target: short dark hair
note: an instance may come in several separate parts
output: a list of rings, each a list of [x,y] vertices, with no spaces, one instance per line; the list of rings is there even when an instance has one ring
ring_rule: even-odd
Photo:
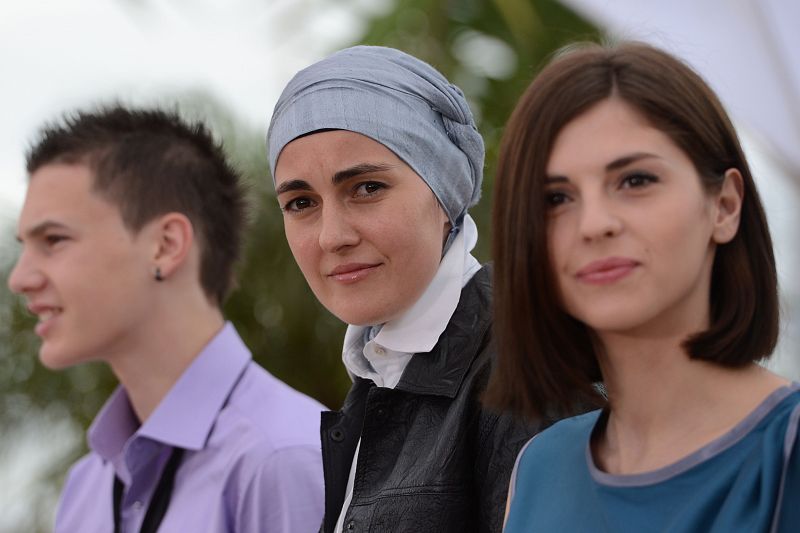
[[[29,176],[44,165],[61,163],[87,165],[93,174],[93,190],[119,207],[123,222],[134,234],[158,216],[171,212],[180,212],[190,219],[199,242],[201,256],[200,283],[210,300],[220,306],[233,285],[234,265],[240,254],[245,222],[245,199],[239,175],[227,162],[221,144],[216,142],[208,129],[200,122],[189,123],[180,118],[177,113],[154,109],[130,109],[116,104],[87,111],[79,111],[66,115],[58,122],[44,126],[27,154],[27,169]]]
[[[627,103],[667,136],[691,159],[707,192],[719,191],[726,169],[737,168],[744,179],[744,196],[739,229],[732,241],[718,246],[712,270],[709,328],[687,339],[683,346],[689,357],[735,368],[769,356],[777,340],[779,320],[776,266],[766,217],[736,132],[718,99],[697,73],[672,55],[645,44],[628,42],[612,46],[593,44],[574,45],[556,55],[528,87],[509,119],[501,147],[494,190],[493,221],[493,251],[495,262],[495,331],[499,358],[486,395],[488,403],[532,416],[555,412],[565,414],[577,406],[602,401],[597,385],[602,378],[597,360],[597,346],[588,327],[563,311],[545,239],[547,226],[544,182],[547,164],[556,136],[566,124],[602,100],[614,97]]]

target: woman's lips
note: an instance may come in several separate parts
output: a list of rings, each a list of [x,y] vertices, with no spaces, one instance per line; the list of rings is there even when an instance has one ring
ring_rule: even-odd
[[[601,285],[613,283],[627,276],[641,264],[635,260],[624,258],[613,257],[592,262],[583,267],[576,273],[576,277],[583,282],[596,285]]]
[[[355,283],[364,279],[376,270],[381,264],[350,263],[350,264],[339,265],[328,274],[329,277],[338,282],[345,284]]]

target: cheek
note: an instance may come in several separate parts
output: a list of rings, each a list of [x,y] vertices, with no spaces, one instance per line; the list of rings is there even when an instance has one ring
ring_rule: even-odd
[[[440,255],[448,234],[451,227],[448,217],[444,210],[432,194],[430,197],[431,202],[427,207],[426,213],[424,213],[425,226],[430,229],[432,234],[431,238],[436,244]]]
[[[417,285],[426,285],[433,277],[439,265],[443,248],[443,234],[445,221],[435,212],[430,209],[417,209],[396,210],[394,216],[377,219],[370,229],[370,240],[391,263],[406,283]]]
[[[576,317],[577,305],[574,280],[571,271],[576,261],[572,259],[574,255],[580,247],[577,229],[565,214],[561,214],[558,218],[554,218],[548,221],[546,233],[547,243],[547,265],[537,263],[536,268],[548,268],[548,272],[556,297],[558,308]]]
[[[387,245],[422,250],[427,250],[438,247],[440,252],[443,244],[443,237],[446,233],[445,225],[447,221],[446,215],[433,199],[434,205],[428,203],[420,204],[407,203],[400,207],[394,207],[388,212],[384,211],[384,215],[371,218],[369,224],[361,225],[365,232],[369,231],[374,238],[383,240]]]
[[[680,205],[676,205],[674,209],[668,209],[658,215],[651,216],[645,219],[650,222],[648,236],[649,245],[653,249],[659,249],[668,256],[674,256],[676,250],[683,249],[685,254],[692,253],[692,249],[705,253],[712,240],[713,228],[712,215],[705,205],[699,205],[681,210]]]
[[[552,271],[557,275],[564,269],[568,260],[568,251],[573,248],[570,236],[574,233],[570,231],[563,218],[549,221],[546,233],[548,253],[548,258]]]
[[[149,278],[151,265],[142,251],[138,248],[124,244],[118,245],[110,239],[87,246],[83,246],[60,265],[61,272],[78,284],[85,290],[101,292],[105,290],[101,286],[125,284],[122,280],[136,280],[140,276]]]
[[[435,271],[441,261],[443,249],[449,229],[448,219],[437,203],[432,211],[429,210],[426,217],[419,217],[420,222],[417,231],[420,236],[419,240],[418,247],[424,250],[425,257],[429,257],[434,270]]]
[[[284,227],[286,239],[293,257],[300,268],[305,273],[307,268],[314,260],[314,249],[315,241],[309,231],[297,226],[296,224],[286,223]]]

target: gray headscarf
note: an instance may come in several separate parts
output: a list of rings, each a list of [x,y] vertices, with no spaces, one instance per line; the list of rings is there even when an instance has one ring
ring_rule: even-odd
[[[460,228],[468,208],[477,203],[480,196],[485,147],[463,93],[430,65],[398,50],[383,47],[355,46],[338,52],[297,73],[284,90],[275,107],[267,138],[271,171],[274,177],[278,157],[285,145],[300,136],[321,129],[342,129],[362,134],[379,142],[391,150],[417,173],[430,187],[449,218],[455,234]]]

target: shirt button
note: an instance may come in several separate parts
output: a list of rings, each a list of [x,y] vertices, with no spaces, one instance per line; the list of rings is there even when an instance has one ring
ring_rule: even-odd
[[[344,440],[344,433],[341,429],[337,428],[331,430],[330,435],[332,440],[336,442],[340,442]]]
[[[136,501],[133,503],[133,507],[135,511],[139,511],[142,509],[143,505],[141,501]]]
[[[352,521],[347,524],[347,530],[351,531],[355,529],[355,525]]]
[[[375,348],[375,352],[376,354],[381,356],[385,355],[385,349],[382,347],[378,346]]]

